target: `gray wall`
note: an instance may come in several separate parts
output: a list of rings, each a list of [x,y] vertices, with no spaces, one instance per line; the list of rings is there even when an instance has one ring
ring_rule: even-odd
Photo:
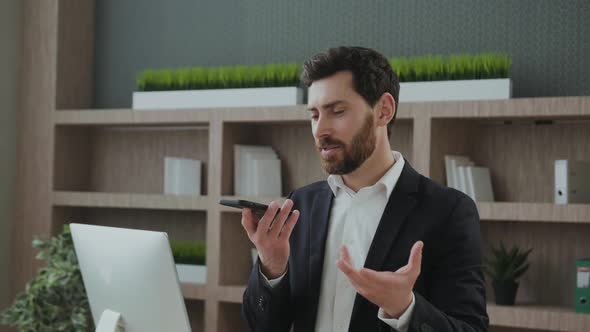
[[[429,0],[211,0],[101,0],[97,2],[96,61],[96,86],[95,103],[97,107],[129,107],[137,72],[148,67],[172,67],[196,65],[260,64],[275,62],[301,62],[311,55],[328,47],[340,45],[361,45],[375,48],[387,56],[408,56],[434,54],[474,53],[488,51],[505,52],[513,56],[514,97],[579,95],[590,95],[590,0]]]
[[[20,50],[20,0],[1,0],[0,5],[0,128],[0,311],[9,305],[10,300],[8,296],[12,245],[11,240],[14,224],[14,185],[16,154],[16,113],[18,62]]]

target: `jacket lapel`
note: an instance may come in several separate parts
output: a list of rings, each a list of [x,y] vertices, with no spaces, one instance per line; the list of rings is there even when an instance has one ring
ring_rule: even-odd
[[[311,214],[311,218],[309,222],[309,241],[310,245],[309,264],[309,296],[311,303],[309,310],[309,317],[311,324],[311,331],[315,326],[319,302],[319,298],[325,249],[329,219],[333,198],[333,194],[326,182],[326,187],[319,191],[313,202]]]
[[[413,209],[416,203],[416,199],[413,194],[417,192],[418,188],[420,175],[405,160],[405,165],[398,181],[390,196],[368,252],[364,267],[377,271],[381,270],[402,226]],[[355,298],[349,331],[355,331],[367,321],[361,316],[372,311],[367,308],[373,305],[357,293]]]

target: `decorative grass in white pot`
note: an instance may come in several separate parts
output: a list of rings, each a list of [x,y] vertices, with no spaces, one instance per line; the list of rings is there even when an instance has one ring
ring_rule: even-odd
[[[197,67],[174,69],[145,70],[139,74],[137,81],[139,91],[133,93],[133,109],[139,110],[162,109],[244,107],[265,107],[294,105],[303,103],[303,91],[300,86],[300,64],[269,64],[267,65],[245,66]]]

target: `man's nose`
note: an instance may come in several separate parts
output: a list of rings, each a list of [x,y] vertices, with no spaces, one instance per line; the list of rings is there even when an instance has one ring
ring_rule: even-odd
[[[316,138],[320,138],[330,136],[332,132],[332,126],[330,122],[325,118],[321,116],[319,116],[317,122],[316,120],[314,131],[314,135]]]

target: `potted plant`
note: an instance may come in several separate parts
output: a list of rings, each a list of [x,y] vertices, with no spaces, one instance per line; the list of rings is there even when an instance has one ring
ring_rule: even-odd
[[[485,272],[492,280],[492,286],[494,291],[496,304],[501,305],[514,305],[517,291],[519,286],[518,279],[529,269],[529,264],[527,260],[532,248],[524,251],[515,246],[508,251],[501,241],[499,248],[491,247],[492,257],[485,260]]]
[[[174,69],[144,70],[137,77],[138,92],[133,93],[133,109],[142,110],[159,109],[200,108],[254,106],[280,106],[301,104],[303,100],[303,94],[300,86],[300,66],[296,64],[270,64],[266,65],[244,66],[198,67]]]
[[[206,283],[207,269],[206,264],[206,244],[202,241],[171,241],[171,245],[172,251],[176,265],[178,276],[180,282],[202,284]]]
[[[401,102],[443,101],[460,100],[476,100],[509,99],[512,94],[512,86],[511,81],[508,77],[511,64],[511,59],[508,55],[489,53],[474,55],[427,56],[407,58],[393,58],[389,59],[391,66],[398,75],[401,82],[399,100]]]
[[[12,306],[6,309],[1,316],[1,323],[16,327],[21,331],[29,332],[38,331],[94,331],[94,326],[86,293],[75,252],[69,228],[66,224],[61,234],[48,240],[35,239],[32,246],[40,250],[36,258],[47,261],[47,266],[41,269],[37,275],[28,283],[24,292],[18,295]]]

